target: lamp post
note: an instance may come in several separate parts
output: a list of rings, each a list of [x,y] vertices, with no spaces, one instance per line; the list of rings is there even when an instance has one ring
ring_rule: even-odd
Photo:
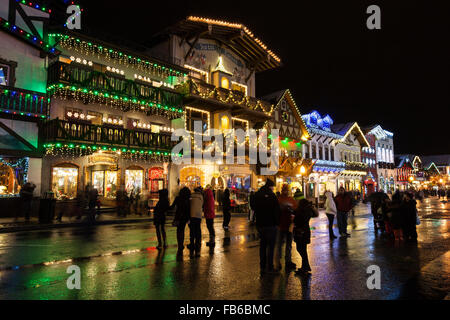
[[[304,184],[304,176],[306,172],[306,169],[304,165],[303,164],[300,168],[300,172],[302,179],[302,191],[305,197],[306,197],[305,189]]]

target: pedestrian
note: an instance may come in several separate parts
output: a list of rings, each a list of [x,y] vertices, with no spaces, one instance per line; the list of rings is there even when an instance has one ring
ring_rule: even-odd
[[[168,189],[163,189],[158,191],[159,199],[154,209],[154,225],[155,225],[158,242],[158,249],[164,248],[162,247],[167,248],[166,234],[165,230],[166,214],[169,209],[170,205],[168,197]]]
[[[215,208],[215,201],[213,192],[211,188],[212,187],[208,185],[206,189],[204,194],[204,198],[203,209],[207,227],[209,234],[209,242],[206,243],[207,246],[214,247],[215,245],[215,232],[214,228]]]
[[[78,220],[80,220],[83,214],[87,204],[87,200],[83,190],[81,188],[77,190],[76,204],[76,208],[75,209],[77,217],[75,218]]]
[[[127,207],[128,197],[127,193],[125,189],[125,185],[121,184],[123,185],[120,185],[119,189],[116,193],[117,213],[119,217],[124,216],[122,217],[126,217],[127,211]]]
[[[30,220],[30,216],[32,211],[32,203],[33,199],[34,191],[36,187],[32,182],[28,182],[24,184],[20,190],[19,194],[22,205],[22,209],[24,213],[25,219],[27,222]]]
[[[403,230],[404,214],[403,197],[401,193],[397,190],[392,197],[392,201],[389,208],[391,215],[390,221],[391,221],[395,241],[403,241]]]
[[[140,208],[141,192],[140,187],[137,187],[134,191],[134,209],[135,215],[139,215],[142,216],[142,212],[139,210]]]
[[[405,240],[414,242],[417,241],[417,234],[416,227],[418,218],[417,207],[417,203],[412,194],[410,193],[406,193],[402,207],[403,209],[403,236]]]
[[[291,270],[296,268],[296,264],[292,262],[292,244],[293,236],[292,232],[293,226],[294,212],[297,207],[297,203],[289,194],[289,187],[287,184],[283,184],[281,194],[278,198],[280,209],[280,218],[279,229],[277,235],[277,244],[276,248],[275,261],[277,264],[276,268],[281,270],[281,263],[282,247],[285,242],[285,271]]]
[[[270,273],[278,273],[274,268],[274,251],[277,234],[277,226],[279,225],[280,215],[280,207],[273,189],[275,185],[273,181],[268,178],[266,182],[255,194],[255,205],[256,225],[260,239],[260,269],[261,273],[269,272]]]
[[[352,200],[350,196],[346,193],[344,188],[340,186],[338,194],[335,198],[335,202],[337,211],[337,219],[339,231],[341,237],[350,237],[350,234],[347,233],[347,224],[348,214],[352,208]]]
[[[95,187],[91,186],[90,185],[88,196],[88,197],[89,217],[92,222],[95,221],[96,211],[97,202],[98,198],[98,191]]]
[[[203,213],[203,205],[204,201],[203,200],[202,190],[200,187],[196,187],[190,197],[190,219],[189,223],[190,233],[190,243],[188,247],[190,250],[190,255],[198,257],[200,256],[201,242],[201,221]]]
[[[301,189],[297,188],[295,194],[294,193],[294,198],[297,202],[304,198],[305,198],[303,194],[300,190]]]
[[[333,229],[334,218],[337,214],[337,210],[336,205],[334,201],[332,192],[326,190],[325,194],[326,198],[325,205],[325,212],[328,219],[328,227],[330,240],[333,240],[337,238],[334,234]]]
[[[177,243],[178,245],[177,256],[182,256],[183,254],[184,246],[185,228],[190,219],[190,199],[191,193],[188,187],[183,187],[180,191],[178,195],[175,199],[170,208],[172,210],[176,206],[175,212],[175,216],[172,225],[177,228]]]
[[[228,231],[229,229],[229,225],[231,218],[231,208],[230,191],[227,187],[224,192],[222,200],[223,220],[223,226],[224,230]]]
[[[296,248],[302,259],[302,264],[301,268],[296,271],[296,274],[301,274],[310,273],[311,269],[308,257],[307,249],[307,245],[311,243],[311,234],[309,222],[312,217],[318,217],[318,212],[313,207],[311,202],[305,199],[301,199],[298,203],[297,209],[295,210],[294,227],[294,240],[296,243]]]

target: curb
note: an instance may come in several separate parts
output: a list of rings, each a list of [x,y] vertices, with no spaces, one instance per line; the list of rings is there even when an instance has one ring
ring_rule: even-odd
[[[10,233],[27,231],[31,231],[52,229],[63,228],[92,226],[105,225],[124,224],[144,222],[152,222],[154,218],[141,218],[139,219],[113,220],[97,221],[93,223],[89,222],[62,223],[26,225],[24,226],[10,227],[0,228],[0,234],[5,233]],[[232,214],[232,217],[247,217],[247,214],[238,214]],[[216,215],[216,218],[222,218],[224,215]],[[168,216],[169,218],[174,216]]]

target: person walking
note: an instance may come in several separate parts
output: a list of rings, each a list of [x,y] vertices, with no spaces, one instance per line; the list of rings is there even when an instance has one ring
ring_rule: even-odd
[[[142,216],[142,213],[140,209],[141,193],[140,187],[136,187],[136,189],[134,189],[134,198],[133,196],[134,201],[133,206],[134,204],[134,211],[135,215],[139,215]]]
[[[88,199],[89,217],[90,221],[94,222],[95,221],[96,209],[98,197],[98,190],[94,187],[90,185],[89,184]]]
[[[397,190],[392,197],[392,201],[389,207],[391,217],[390,219],[393,231],[395,241],[404,241],[402,226],[403,228],[404,217],[403,213],[404,209],[403,202],[403,197],[401,193]]]
[[[303,193],[301,192],[299,188],[297,188],[295,194],[294,193],[294,198],[297,202],[300,201],[300,200],[305,198]]]
[[[194,189],[194,193],[191,194],[190,199],[190,219],[189,223],[190,233],[190,243],[188,247],[190,250],[190,255],[198,257],[200,256],[201,242],[201,221],[203,213],[203,204],[204,202],[201,188],[198,187]]]
[[[318,217],[318,212],[313,207],[311,202],[305,199],[301,199],[298,204],[296,211],[295,209],[294,228],[294,240],[296,243],[296,248],[302,259],[302,264],[301,268],[296,271],[296,274],[301,274],[310,273],[311,271],[307,250],[307,246],[311,241],[311,234],[309,222],[312,217]]]
[[[253,190],[250,192],[249,199],[250,212],[249,221],[252,224],[256,223],[255,222],[255,193]]]
[[[30,182],[28,182],[24,184],[20,190],[19,194],[22,205],[22,209],[24,213],[25,219],[27,222],[30,220],[30,216],[32,211],[32,204],[34,191],[36,187],[37,186]]]
[[[126,217],[127,209],[128,196],[126,191],[125,189],[125,185],[121,184],[123,185],[120,185],[119,189],[116,193],[117,213],[120,218],[121,216]]]
[[[224,192],[222,200],[223,220],[223,227],[225,231],[229,230],[229,225],[231,218],[231,212],[230,214],[231,208],[230,191],[227,187]]]
[[[280,217],[280,207],[277,198],[273,191],[275,185],[273,181],[268,178],[266,182],[255,194],[255,205],[256,225],[260,238],[260,269],[261,273],[269,272],[270,273],[278,273],[274,268],[274,251],[277,233],[277,226],[279,225]]]
[[[168,189],[163,189],[158,191],[159,195],[159,199],[154,209],[154,225],[155,225],[158,242],[158,249],[164,248],[162,247],[167,248],[166,234],[165,230],[166,214],[169,209],[170,205],[168,197]]]
[[[292,262],[292,243],[293,237],[292,233],[293,219],[295,217],[294,212],[297,207],[297,202],[293,198],[289,196],[289,187],[286,183],[282,187],[281,195],[277,198],[280,206],[280,221],[277,239],[276,253],[275,256],[276,256],[275,261],[277,264],[276,268],[281,270],[281,263],[282,247],[285,242],[285,271],[291,270],[296,268],[296,264]]]
[[[184,246],[185,228],[190,219],[190,199],[191,193],[188,187],[183,187],[180,191],[178,195],[169,209],[176,207],[175,212],[175,216],[173,222],[173,226],[177,227],[177,241],[178,247],[177,256],[182,256],[183,254]]]
[[[333,240],[337,238],[334,234],[333,229],[333,227],[334,219],[337,213],[337,210],[336,205],[334,201],[332,192],[326,190],[325,194],[326,198],[325,205],[325,212],[328,219],[328,227],[330,240]]]
[[[204,198],[203,209],[207,227],[209,234],[209,242],[206,243],[207,246],[214,247],[215,245],[215,232],[214,228],[215,208],[215,201],[213,192],[210,186],[208,185],[204,193]]]
[[[415,242],[417,241],[417,232],[416,227],[418,218],[417,207],[417,203],[412,194],[410,193],[406,193],[405,198],[403,205],[403,213],[404,217],[403,230],[403,235],[405,240]]]
[[[340,186],[338,195],[334,198],[335,202],[337,211],[337,219],[339,231],[341,237],[350,237],[350,234],[347,233],[347,224],[348,214],[352,208],[352,200],[350,196],[346,193],[344,188]]]

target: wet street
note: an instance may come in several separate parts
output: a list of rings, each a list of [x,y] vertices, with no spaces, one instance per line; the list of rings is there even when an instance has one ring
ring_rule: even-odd
[[[217,241],[215,249],[211,251],[205,244],[208,239],[206,225],[202,224],[203,242],[201,258],[190,258],[187,249],[183,258],[177,261],[175,229],[167,224],[169,248],[160,252],[155,248],[157,241],[153,223],[143,223],[32,231],[0,234],[0,299],[226,299],[414,299],[418,298],[441,299],[446,297],[449,291],[450,267],[450,203],[443,204],[434,198],[423,201],[419,208],[422,222],[418,229],[419,239],[417,244],[396,244],[382,235],[374,233],[372,218],[368,206],[362,204],[357,207],[355,220],[356,228],[348,227],[352,238],[329,241],[326,216],[322,211],[320,217],[312,220],[312,244],[308,247],[313,275],[306,277],[283,271],[278,275],[259,275],[259,243],[256,230],[244,217],[232,217],[230,232],[224,232],[221,226],[221,218],[216,220]],[[65,272],[70,265],[78,265],[81,270],[81,289],[69,290],[65,284],[69,275]],[[366,283],[368,277],[367,268],[371,265],[378,265],[381,271],[381,290],[368,290]],[[302,260],[293,246],[293,259],[299,268]]]

